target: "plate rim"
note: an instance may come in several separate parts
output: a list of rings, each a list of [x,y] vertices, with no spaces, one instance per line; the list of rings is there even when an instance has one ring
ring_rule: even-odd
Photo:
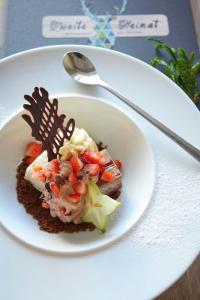
[[[19,52],[8,56],[0,60],[0,66],[1,68],[1,64],[6,63],[6,62],[21,56],[29,54],[34,54],[34,53],[47,50],[72,48],[85,49],[85,50],[89,49],[93,49],[93,51],[96,51],[104,53],[106,52],[110,52],[114,54],[137,63],[144,66],[145,68],[149,68],[152,72],[156,73],[161,77],[165,78],[165,80],[169,81],[172,86],[182,95],[183,101],[187,102],[187,105],[190,105],[190,107],[193,111],[193,113],[198,113],[199,115],[199,112],[197,108],[192,102],[190,99],[181,88],[177,86],[174,82],[165,75],[145,62],[137,58],[121,52],[114,50],[110,50],[103,48],[97,48],[97,47],[78,44],[68,44],[62,45],[56,44],[58,45],[51,45],[47,46],[37,47]],[[182,269],[178,272],[176,272],[176,276],[171,276],[172,280],[168,283],[164,285],[162,285],[162,289],[158,289],[156,290],[160,290],[155,293],[154,292],[154,297],[158,296],[171,286],[174,283],[178,280],[194,261],[197,257],[199,253],[197,250],[196,255],[192,255],[192,259],[187,259],[187,263],[184,263],[184,265]],[[189,260],[189,265],[188,263]]]
[[[84,50],[91,49],[98,52],[112,53],[119,56],[123,57],[123,58],[131,60],[136,63],[142,65],[146,68],[147,68],[159,76],[165,79],[166,80],[175,87],[177,91],[182,94],[184,98],[188,98],[187,99],[190,104],[191,107],[195,108],[195,111],[199,112],[198,108],[194,105],[188,95],[171,79],[159,70],[155,68],[146,62],[145,62],[138,58],[122,52],[112,49],[103,48],[90,45],[76,44],[55,44],[53,45],[49,45],[31,48],[29,49],[14,53],[8,56],[4,57],[0,59],[0,66],[8,61],[11,61],[17,58],[22,56],[50,50],[64,49],[67,48],[79,48]]]

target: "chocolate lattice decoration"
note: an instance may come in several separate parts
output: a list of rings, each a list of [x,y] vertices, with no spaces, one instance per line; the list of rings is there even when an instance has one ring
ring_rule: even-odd
[[[72,135],[75,128],[75,119],[70,119],[64,128],[64,121],[66,117],[64,114],[58,115],[58,100],[54,98],[52,102],[50,101],[48,92],[43,88],[35,87],[32,96],[26,95],[23,97],[30,103],[22,106],[32,114],[32,119],[29,115],[25,114],[22,115],[23,119],[28,123],[32,130],[32,136],[42,143],[43,149],[48,151],[48,159],[49,161],[53,159],[57,156],[59,149],[63,144],[65,138],[70,139]]]

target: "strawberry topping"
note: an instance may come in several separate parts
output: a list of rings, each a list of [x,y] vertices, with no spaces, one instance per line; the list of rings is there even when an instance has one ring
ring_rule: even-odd
[[[58,185],[54,182],[51,182],[49,185],[52,192],[57,199],[60,195],[60,189]]]
[[[102,174],[101,179],[102,180],[107,182],[111,182],[115,180],[116,178],[116,176],[111,172],[106,171]]]
[[[88,150],[87,150],[83,153],[82,157],[83,161],[90,164],[99,164],[100,160],[100,156],[99,152],[92,152]]]
[[[37,172],[37,176],[40,181],[45,182],[46,178],[45,174],[44,173],[40,171],[41,172]]]
[[[83,163],[80,159],[77,154],[75,155],[73,155],[70,160],[71,165],[74,172],[76,173],[80,172],[80,171],[83,167]]]
[[[50,207],[48,203],[44,201],[42,203],[42,207],[46,209],[49,209]]]
[[[34,142],[30,142],[32,143],[27,144],[25,152],[26,157],[27,156],[35,159],[36,158],[43,152],[42,145],[40,143]]]
[[[59,173],[60,167],[60,161],[58,159],[54,159],[53,161],[52,159],[53,171],[56,175],[57,174]]]
[[[117,169],[121,169],[122,164],[120,160],[114,160],[115,165],[119,168]]]
[[[100,168],[98,164],[87,164],[85,165],[83,170],[89,174],[89,176],[97,176],[99,174]]]
[[[79,202],[80,200],[81,195],[78,193],[75,194],[67,195],[66,199],[70,202],[75,203]]]
[[[26,160],[28,165],[32,164],[33,162],[36,158],[32,157],[28,157],[27,160]]]
[[[33,169],[35,172],[40,171],[43,169],[40,165],[35,165],[33,168]]]
[[[69,181],[74,184],[78,182],[78,180],[74,172],[72,171],[69,176]]]
[[[83,182],[81,181],[75,184],[74,185],[73,187],[75,192],[82,195],[87,193],[87,185]]]

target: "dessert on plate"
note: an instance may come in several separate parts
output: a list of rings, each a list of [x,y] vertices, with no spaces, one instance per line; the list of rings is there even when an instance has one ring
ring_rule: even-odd
[[[110,215],[120,206],[120,202],[116,200],[119,197],[122,184],[121,163],[119,160],[113,160],[107,148],[101,143],[97,144],[89,135],[85,129],[76,127],[74,119],[70,119],[65,127],[64,123],[66,116],[62,114],[58,116],[58,103],[57,99],[50,100],[48,93],[45,89],[36,87],[31,96],[25,94],[24,98],[29,102],[23,106],[29,113],[21,115],[32,129],[32,136],[37,140],[28,142],[25,148],[25,156],[17,169],[17,194],[19,202],[23,204],[27,212],[31,214],[38,222],[40,229],[50,232],[76,232],[88,230],[93,231],[96,227],[104,233],[107,229]]]

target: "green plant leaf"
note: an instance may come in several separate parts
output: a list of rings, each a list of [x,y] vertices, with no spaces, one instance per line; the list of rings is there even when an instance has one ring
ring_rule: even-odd
[[[193,50],[188,56],[184,48],[180,48],[176,49],[167,45],[167,44],[158,39],[153,38],[149,38],[146,40],[155,42],[155,48],[159,53],[153,57],[150,62],[153,67],[159,67],[160,70],[177,84],[179,85],[192,100],[192,101],[196,102],[199,100],[200,94],[198,88],[197,76],[200,72],[200,60],[193,65],[195,56],[195,52]],[[165,54],[168,54],[169,59],[166,59]]]

